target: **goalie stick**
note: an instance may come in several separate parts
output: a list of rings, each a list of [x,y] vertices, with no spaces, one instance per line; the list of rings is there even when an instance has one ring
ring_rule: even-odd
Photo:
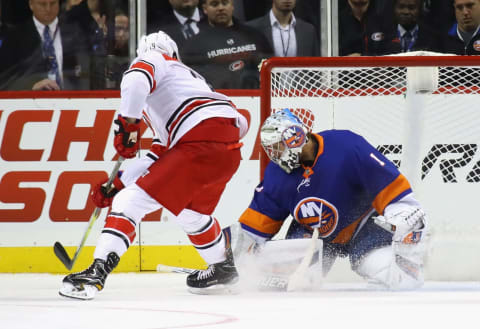
[[[84,245],[93,225],[99,216],[101,212],[102,208],[96,207],[94,212],[89,221],[89,223],[75,252],[73,258],[70,258],[66,250],[63,245],[59,241],[55,242],[53,249],[55,254],[59,260],[63,263],[68,270],[72,269]],[[106,189],[108,190],[117,174],[124,159],[120,155],[112,171],[106,184]]]
[[[304,280],[305,275],[315,253],[315,248],[319,235],[319,230],[316,228],[314,228],[310,243],[307,250],[305,255],[301,262],[295,271],[291,274],[289,278],[287,287],[287,291],[293,291],[297,290],[301,287]]]

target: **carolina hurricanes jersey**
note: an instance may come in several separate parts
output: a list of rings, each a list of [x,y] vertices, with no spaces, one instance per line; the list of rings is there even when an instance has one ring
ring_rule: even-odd
[[[150,51],[134,60],[129,68],[124,74],[121,85],[121,94],[120,115],[139,119],[143,117],[149,126],[154,130],[156,138],[160,140],[162,144],[171,147],[190,129],[203,120],[212,117],[238,118],[237,122],[242,136],[246,130],[246,119],[240,114],[227,96],[213,91],[205,81],[203,77],[179,61],[157,51]]]
[[[347,244],[376,210],[381,215],[386,206],[402,198],[411,192],[410,184],[391,162],[360,136],[346,130],[329,130],[312,135],[318,142],[318,153],[312,167],[300,167],[288,174],[271,161],[265,171],[263,181],[256,187],[253,199],[249,207],[242,215],[239,220],[243,228],[261,240],[270,238],[279,231],[282,224],[289,214],[300,223],[311,226],[320,223],[319,236],[327,242]]]

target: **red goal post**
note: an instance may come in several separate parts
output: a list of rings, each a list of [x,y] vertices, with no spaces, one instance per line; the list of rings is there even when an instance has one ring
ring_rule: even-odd
[[[263,62],[261,68],[261,125],[273,109],[287,108],[311,110],[315,118],[313,132],[329,129],[349,129],[363,136],[397,165],[410,181],[415,193],[427,210],[432,224],[432,247],[429,261],[431,268],[430,278],[440,279],[463,279],[480,278],[480,259],[471,253],[470,242],[476,247],[480,247],[477,237],[480,232],[480,214],[475,207],[480,195],[480,56],[460,56],[421,52],[400,56],[366,57],[334,57],[272,58]],[[442,275],[431,275],[439,272],[441,265],[448,258],[452,267]],[[261,174],[269,161],[263,150],[261,156]],[[467,261],[453,260],[459,253],[472,258]],[[455,268],[457,275],[450,272]]]

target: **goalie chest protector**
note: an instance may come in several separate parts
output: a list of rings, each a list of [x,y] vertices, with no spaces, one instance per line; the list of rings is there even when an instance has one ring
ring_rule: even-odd
[[[243,228],[264,238],[271,238],[280,228],[282,223],[290,213],[299,223],[319,227],[320,237],[327,242],[340,243],[347,243],[360,226],[360,222],[375,210],[381,214],[387,205],[412,192],[409,183],[393,164],[362,137],[348,130],[328,130],[313,135],[319,145],[317,155],[312,167],[300,167],[288,174],[272,162],[266,168],[263,181],[257,186],[252,202],[240,219]]]

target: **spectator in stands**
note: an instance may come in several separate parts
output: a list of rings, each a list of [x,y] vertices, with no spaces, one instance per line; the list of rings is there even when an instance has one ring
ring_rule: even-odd
[[[430,51],[440,51],[440,37],[432,28],[420,21],[422,9],[422,0],[394,0],[393,3],[394,22],[395,24],[391,32],[386,35],[386,43],[385,54],[402,53],[421,50]]]
[[[233,17],[233,0],[206,0],[203,5],[203,10],[207,17],[208,23],[201,29],[200,33],[191,39],[186,46],[181,56],[183,61],[199,73],[216,89],[233,89],[237,88],[248,89],[259,87],[259,78],[258,65],[262,59],[272,56],[273,52],[266,39],[259,31],[242,23]]]
[[[293,12],[297,0],[273,0],[271,10],[264,16],[248,22],[248,25],[262,32],[268,41],[270,46],[274,51],[274,55],[278,57],[313,56],[319,56],[320,52],[318,39],[314,26],[296,17]]]
[[[107,7],[107,2],[99,0],[82,0],[75,6],[73,2],[69,10],[65,11],[61,16],[62,20],[75,24],[80,28],[81,32],[86,40],[87,54],[85,61],[89,63],[89,89],[111,89],[106,86],[107,80],[105,75],[107,63],[107,54],[113,52],[114,34],[112,31],[111,36],[112,41],[108,42],[107,13],[111,11]]]
[[[106,14],[104,9],[100,7],[100,4],[98,0],[80,0],[82,1],[71,0],[69,4],[65,6],[66,11],[62,15],[62,19],[67,22],[74,23],[81,29],[82,33],[88,40],[89,47],[92,54],[102,55],[106,55],[106,41],[105,37],[107,32],[106,21]]]
[[[370,0],[348,0],[348,5],[339,13],[339,52],[340,56],[348,56],[377,55],[382,53],[385,46],[385,34],[386,28],[382,23],[382,18],[377,15],[370,5]]]
[[[129,53],[129,42],[130,38],[129,23],[129,18],[127,14],[123,11],[121,9],[117,9],[115,13],[115,36],[114,55],[119,56],[124,56],[128,57]]]
[[[455,20],[453,5],[453,0],[420,0],[421,4],[421,15],[423,23],[424,23],[431,27],[440,34],[444,31],[446,32]],[[391,20],[389,13],[393,13],[394,0],[377,0],[375,3],[375,10],[377,14],[383,16],[387,20]]]
[[[88,89],[88,64],[81,60],[86,57],[86,42],[76,24],[71,24],[58,18],[60,6],[59,0],[29,0],[29,5],[33,15],[29,20],[12,30],[4,41],[2,56],[3,63],[7,66],[0,84],[0,89],[13,90],[29,90]]]
[[[457,23],[452,26],[447,35],[443,40],[443,52],[464,55],[480,55],[480,35],[479,31],[480,23],[480,0],[454,0],[454,6]]]
[[[147,32],[149,33],[153,33],[161,30],[165,32],[176,42],[181,52],[183,46],[188,39],[199,33],[201,27],[200,23],[204,21],[205,17],[198,7],[198,0],[169,0],[172,9],[153,21],[148,21]]]
[[[107,32],[106,19],[106,2],[102,0],[84,0],[80,2],[86,2],[89,9],[91,15],[97,23],[100,28],[104,33],[105,36]]]
[[[117,9],[115,12],[115,39],[114,48],[111,54],[107,55],[106,66],[106,82],[105,89],[119,89],[123,74],[129,67],[130,62],[129,51],[129,42],[130,38],[129,23],[129,18],[123,10]]]

